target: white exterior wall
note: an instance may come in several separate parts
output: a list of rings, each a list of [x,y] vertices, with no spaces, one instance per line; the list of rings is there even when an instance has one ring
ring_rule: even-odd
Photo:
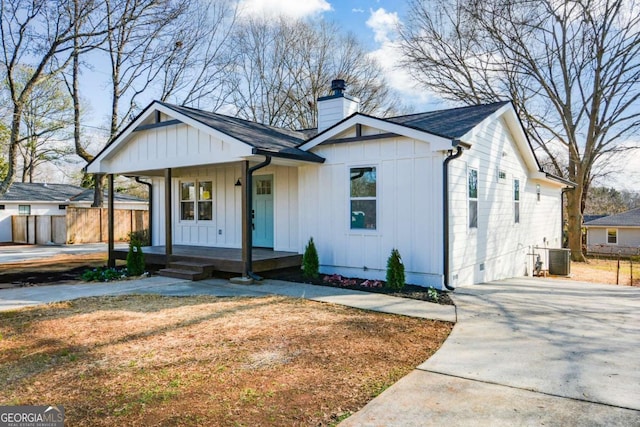
[[[589,252],[619,254],[640,254],[640,227],[598,227],[590,226],[587,230],[587,249]],[[612,244],[607,243],[607,230],[613,230],[617,230],[617,244]]]
[[[304,248],[309,238],[313,236],[319,255],[321,273],[384,280],[386,273],[386,262],[393,248],[397,248],[403,258],[408,282],[426,286],[442,287],[442,168],[443,154],[431,151],[430,144],[402,137],[354,143],[316,146],[312,151],[326,159],[324,164],[301,167],[299,171],[300,204],[300,220],[299,247]],[[350,167],[375,166],[377,174],[377,230],[351,230],[350,225]]]
[[[450,271],[451,285],[456,286],[531,274],[533,256],[529,255],[535,246],[561,248],[561,188],[543,181],[531,179],[503,120],[489,121],[474,134],[471,150],[465,150],[462,156],[449,164],[451,256]],[[474,229],[468,227],[468,197],[467,174],[469,168],[477,169],[478,173],[478,227]],[[520,179],[520,223],[516,224],[514,218],[514,179]],[[500,170],[506,173],[506,179],[501,180],[497,177]],[[541,191],[540,201],[537,200],[536,187],[539,183]],[[543,262],[548,265],[543,255]]]
[[[185,170],[172,176],[172,204],[173,226],[172,243],[178,245],[213,246],[217,247],[240,248],[242,241],[242,203],[243,187],[234,185],[242,173],[240,164],[225,165],[196,168]],[[254,172],[254,176],[273,175],[274,183],[274,250],[298,252],[298,218],[297,214],[298,198],[298,180],[296,168],[281,166],[270,166]],[[194,181],[212,181],[213,189],[213,219],[209,221],[180,221],[180,182],[185,180]],[[153,206],[152,210],[153,220],[153,245],[165,245],[164,178],[153,178]]]
[[[4,205],[5,209],[0,211],[0,242],[12,242],[12,227],[11,216],[15,215],[19,215],[19,205],[27,205],[31,206],[31,215],[65,215],[66,211],[58,208],[64,202],[41,203],[19,202],[12,202],[0,201],[0,205]]]
[[[154,170],[168,168],[188,167],[210,163],[222,163],[236,161],[243,157],[251,154],[251,148],[247,145],[223,141],[192,126],[183,124],[164,126],[133,133],[125,145],[104,160],[100,166],[101,170],[105,173],[131,173],[135,171]]]

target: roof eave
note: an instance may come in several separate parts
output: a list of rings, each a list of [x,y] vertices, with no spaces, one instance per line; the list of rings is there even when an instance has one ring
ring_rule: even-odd
[[[279,151],[274,151],[257,148],[253,148],[252,154],[269,156],[287,159],[292,160],[296,160],[305,162],[318,163],[325,163],[325,158],[322,157],[310,152],[306,152],[301,150],[301,154],[291,153]]]

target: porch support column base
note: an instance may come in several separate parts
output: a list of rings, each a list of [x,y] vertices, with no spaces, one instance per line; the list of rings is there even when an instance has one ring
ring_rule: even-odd
[[[249,285],[253,284],[253,279],[249,277],[235,277],[230,279],[230,283],[234,284],[243,285]]]

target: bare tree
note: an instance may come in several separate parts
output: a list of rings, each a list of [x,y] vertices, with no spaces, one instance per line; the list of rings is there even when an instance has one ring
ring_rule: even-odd
[[[405,61],[415,77],[429,89],[446,98],[472,104],[511,98],[523,120],[528,134],[545,158],[549,171],[577,183],[576,189],[567,193],[567,208],[569,243],[574,261],[584,260],[581,248],[581,228],[585,199],[598,167],[610,160],[611,156],[634,147],[622,143],[640,129],[640,112],[636,106],[640,95],[640,4],[635,0],[457,0],[453,2],[441,0],[427,1],[411,0],[408,23],[401,31]]]
[[[8,164],[7,173],[0,183],[0,194],[4,194],[15,178],[17,168],[18,146],[21,136],[21,124],[25,106],[35,87],[42,79],[58,74],[65,68],[71,59],[74,40],[79,40],[80,45],[104,30],[104,19],[99,15],[95,14],[100,2],[88,0],[30,1],[24,0],[1,0],[0,5],[0,36],[2,43],[0,54],[3,75],[11,103],[10,137],[8,145]],[[17,73],[25,63],[31,67],[32,72],[24,82],[17,82]]]
[[[22,182],[33,182],[38,168],[42,163],[62,161],[74,152],[66,140],[66,131],[70,129],[72,114],[72,104],[60,75],[55,75],[44,78],[37,82],[26,101],[22,117],[22,125],[21,138],[18,145],[22,161]],[[26,80],[32,75],[33,70],[26,68],[17,75],[17,83],[20,83],[20,74]]]
[[[327,94],[332,79],[343,78],[349,83],[349,93],[361,99],[361,111],[386,115],[392,114],[400,110],[400,102],[386,84],[381,67],[367,55],[366,51],[352,35],[345,34],[335,25],[323,22],[288,21],[283,18],[276,22],[269,22],[254,19],[238,27],[236,35],[236,50],[240,55],[236,79],[237,89],[233,95],[234,106],[241,117],[270,125],[294,129],[316,127],[316,101],[318,97]]]
[[[237,18],[237,4],[230,0],[218,0],[214,1],[194,1],[189,9],[174,21],[171,27],[171,38],[167,44],[174,47],[168,60],[164,62],[154,91],[160,100],[214,111],[225,105],[228,97],[235,89],[231,76],[235,69],[237,54],[232,47],[231,39]]]
[[[219,107],[225,74],[230,66],[224,48],[235,18],[235,9],[228,0],[205,2],[197,0],[183,1],[143,0],[106,0],[103,5],[108,29],[104,41],[88,48],[74,46],[73,60],[68,79],[68,87],[74,101],[74,134],[76,153],[87,162],[95,157],[87,150],[87,143],[82,140],[81,102],[78,82],[81,75],[82,57],[91,50],[97,49],[107,55],[111,67],[109,82],[111,90],[111,107],[108,139],[114,139],[121,129],[139,110],[138,101],[142,98],[166,100],[170,98],[182,104],[199,104],[203,102],[214,107]],[[97,175],[93,180],[94,190],[94,206],[103,206],[103,177]]]

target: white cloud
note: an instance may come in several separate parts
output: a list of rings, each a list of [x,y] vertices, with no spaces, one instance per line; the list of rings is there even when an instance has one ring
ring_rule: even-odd
[[[365,12],[364,9],[360,8],[353,8],[352,11],[354,13],[363,13]]]
[[[380,8],[374,11],[372,9],[370,16],[366,23],[367,26],[373,30],[374,34],[374,38],[376,42],[381,43],[389,42],[391,40],[395,38],[399,19],[397,12],[387,12],[384,8]]]
[[[439,100],[431,93],[418,87],[414,78],[404,69],[399,66],[402,55],[399,47],[397,29],[400,22],[397,12],[387,12],[383,7],[371,12],[371,14],[365,25],[373,30],[375,40],[380,46],[368,54],[382,66],[387,81],[391,87],[400,94],[405,104],[413,105],[420,111],[431,109]]]
[[[315,15],[332,10],[331,4],[324,0],[239,0],[239,9],[241,16],[248,17],[258,17],[271,18],[279,16],[283,16],[297,19]]]

